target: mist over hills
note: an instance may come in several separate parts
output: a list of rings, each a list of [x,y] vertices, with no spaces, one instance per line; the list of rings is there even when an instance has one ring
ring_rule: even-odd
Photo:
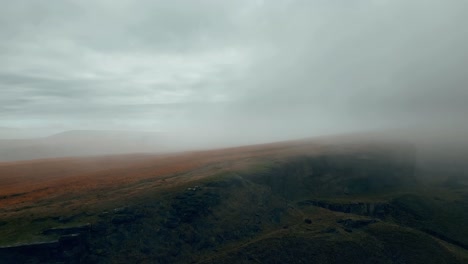
[[[156,153],[168,152],[176,150],[168,139],[163,134],[155,132],[108,131],[88,130],[75,130],[73,131],[68,131],[41,138],[15,139],[0,139],[0,161],[24,160],[45,158],[79,156],[86,156],[110,154],[135,153],[151,152]]]
[[[63,157],[139,153],[166,153],[230,147],[245,145],[273,142],[275,138],[282,138],[272,135],[263,135],[249,131],[219,131],[215,132],[199,131],[195,132],[191,131],[176,131],[166,132],[144,131],[118,130],[70,130],[42,137],[15,137],[13,134],[6,138],[0,138],[0,161],[8,161]],[[288,139],[288,137],[283,137],[283,139]],[[10,128],[7,130],[16,130]]]
[[[276,1],[250,0],[129,1],[87,0],[31,1],[3,1],[0,10],[0,264],[105,263],[216,264],[220,263],[429,264],[468,264],[468,15],[468,1],[386,0],[349,1],[299,0]]]
[[[90,156],[137,153],[149,153],[158,154],[212,149],[273,142],[274,136],[246,133],[241,131],[212,134],[208,133],[197,133],[193,134],[182,131],[177,133],[146,131],[90,130],[70,130],[44,137],[16,139],[0,139],[0,161],[8,161],[81,156]],[[435,167],[428,174],[434,173],[434,170],[455,170],[464,175],[468,173],[468,140],[465,135],[466,129],[434,128],[418,129],[400,129],[360,132],[346,134],[326,135],[306,138],[308,139],[334,145],[351,144],[392,144],[396,142],[411,145],[415,148],[415,153],[418,164],[423,168]],[[289,139],[285,138],[285,142],[293,141],[298,139]]]
[[[36,128],[38,127],[30,128],[6,127],[0,127],[0,140],[9,139],[24,139],[50,136],[55,131],[47,128]]]

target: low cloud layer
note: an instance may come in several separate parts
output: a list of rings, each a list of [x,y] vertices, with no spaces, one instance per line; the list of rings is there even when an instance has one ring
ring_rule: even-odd
[[[468,2],[460,0],[448,1],[392,1],[388,0],[328,1],[251,1],[108,1],[34,1],[17,1],[3,2],[0,15],[0,123],[3,127],[28,129],[37,128],[59,131],[81,129],[132,130],[149,130],[205,137],[238,137],[254,139],[283,139],[355,131],[407,127],[464,127],[468,108],[468,16]]]

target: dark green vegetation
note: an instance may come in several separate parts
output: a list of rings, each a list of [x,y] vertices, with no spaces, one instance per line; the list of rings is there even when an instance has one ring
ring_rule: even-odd
[[[248,168],[216,173],[210,176],[168,188],[143,192],[129,199],[116,199],[111,203],[84,206],[82,210],[61,215],[35,215],[14,223],[4,218],[0,224],[3,234],[15,234],[4,230],[8,228],[21,228],[21,232],[33,234],[33,238],[48,242],[0,248],[1,263],[54,263],[58,262],[75,263],[468,263],[468,188],[463,178],[443,177],[426,181],[417,171],[412,150],[405,149],[399,152],[372,149],[372,151],[325,152],[318,156],[299,155],[282,159],[267,158]],[[11,236],[2,240],[4,244],[15,238]]]

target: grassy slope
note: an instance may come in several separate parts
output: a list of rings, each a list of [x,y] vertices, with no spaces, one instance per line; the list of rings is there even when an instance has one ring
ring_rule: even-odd
[[[259,263],[300,263],[314,261],[321,263],[464,263],[468,251],[459,245],[467,244],[468,230],[463,224],[466,220],[467,188],[460,186],[455,190],[440,185],[423,187],[410,177],[413,172],[411,160],[399,159],[401,152],[376,148],[332,148],[316,144],[299,142],[292,144],[279,144],[166,156],[111,157],[83,160],[74,159],[39,161],[28,163],[9,163],[0,165],[0,181],[8,183],[8,187],[0,188],[3,196],[0,200],[0,245],[56,239],[56,236],[46,236],[41,233],[46,228],[92,224],[91,230],[85,237],[88,249],[81,257],[84,262],[123,263],[139,261],[158,261],[162,263],[192,262],[211,263]],[[391,209],[383,216],[350,214],[299,203],[308,199],[316,199],[344,208],[351,203],[388,203]],[[346,224],[368,219],[377,219],[376,223],[355,226]]]

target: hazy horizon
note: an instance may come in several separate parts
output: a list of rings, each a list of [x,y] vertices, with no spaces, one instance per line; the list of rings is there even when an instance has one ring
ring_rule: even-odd
[[[0,139],[44,137],[65,131],[85,130],[126,131],[155,131],[208,146],[253,143],[359,132],[397,130],[446,131],[438,134],[463,136],[468,127],[465,116],[468,111],[468,57],[466,50],[468,46],[468,1],[398,1],[380,0],[358,1],[207,1],[50,1],[20,1],[3,2],[0,23]]]

